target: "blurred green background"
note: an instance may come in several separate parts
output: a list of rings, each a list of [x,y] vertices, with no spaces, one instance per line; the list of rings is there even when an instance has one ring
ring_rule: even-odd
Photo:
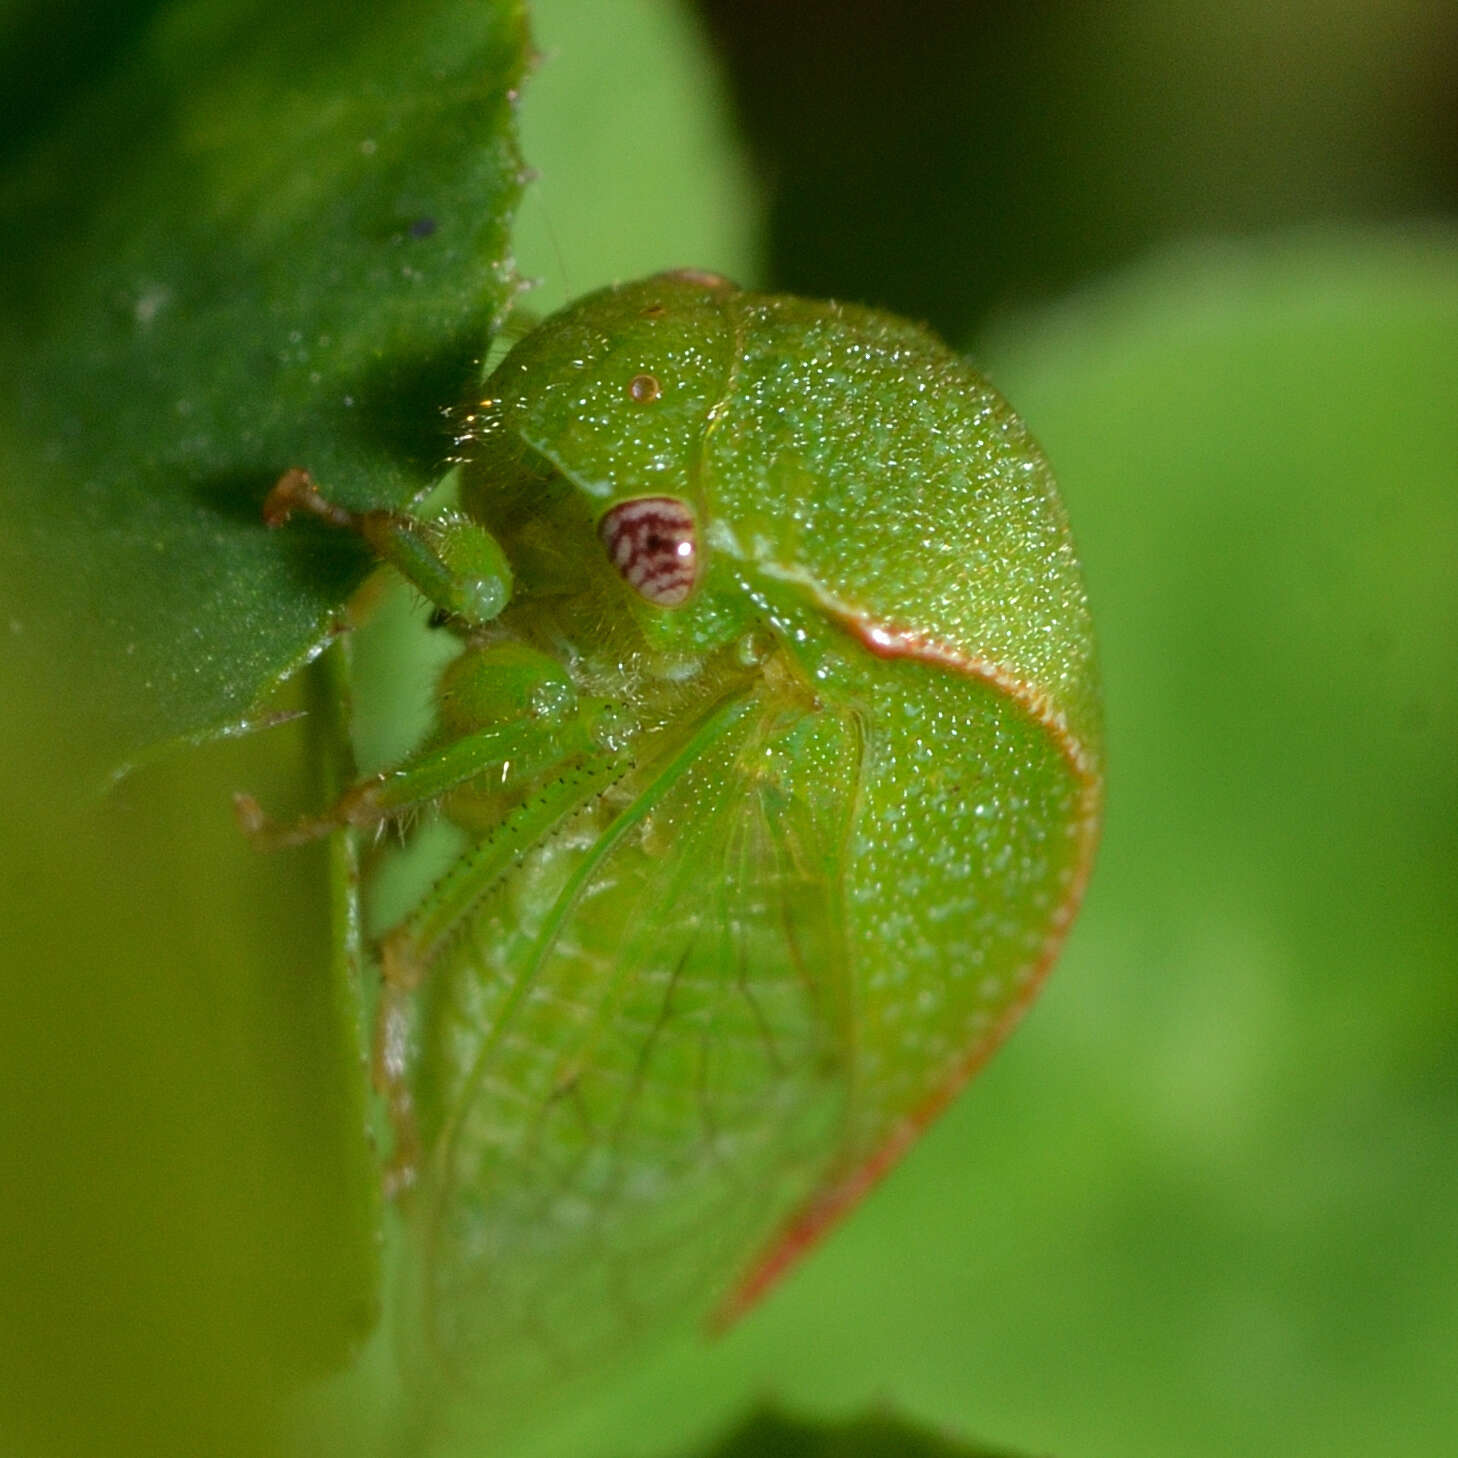
[[[923,1423],[1062,1458],[1140,1453],[1324,1455],[1458,1450],[1458,205],[1458,11],[1382,1],[1029,6],[810,0],[541,0],[531,8],[541,60],[521,106],[522,153],[541,177],[521,203],[514,249],[538,310],[612,279],[690,262],[760,284],[876,302],[927,319],[986,368],[1050,450],[1085,559],[1105,661],[1111,770],[1106,841],[1084,915],[1040,1003],[1017,1036],[893,1177],[762,1308],[715,1346],[684,1343],[536,1415],[517,1452],[585,1458],[694,1452],[762,1396],[829,1418],[887,1403]],[[324,975],[322,864],[255,857],[233,837],[226,792],[243,784],[281,805],[317,798],[308,737],[295,726],[162,759],[98,809],[82,794],[115,759],[82,652],[99,625],[65,611],[66,587],[8,556],[0,637],[0,765],[5,797],[0,1135],[10,1174],[0,1212],[0,1448],[9,1453],[328,1453],[484,1451],[476,1413],[448,1408],[403,1429],[386,1342],[369,1338],[377,1289],[356,1019],[345,975]],[[0,156],[22,161],[180,11],[258,25],[264,4],[29,6],[0,8],[6,106]],[[428,670],[374,668],[365,757],[418,723]],[[4,492],[32,513],[47,462],[9,445]]]

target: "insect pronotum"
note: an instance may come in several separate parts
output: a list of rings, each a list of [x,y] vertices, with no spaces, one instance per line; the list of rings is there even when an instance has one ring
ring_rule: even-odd
[[[685,270],[593,294],[538,326],[493,372],[462,433],[462,514],[440,523],[341,510],[294,470],[274,490],[271,521],[300,509],[361,532],[424,591],[465,645],[442,683],[437,735],[404,766],[352,789],[326,814],[280,828],[241,802],[259,836],[282,843],[436,802],[475,834],[473,848],[385,939],[376,1071],[397,1129],[392,1175],[421,1254],[419,1298],[433,1344],[462,1367],[492,1367],[539,1348],[551,1362],[588,1358],[637,1322],[689,1308],[736,1315],[887,1169],[1009,1032],[1057,953],[1083,892],[1096,840],[1102,787],[1098,692],[1084,586],[1045,459],[1016,415],[971,367],[922,328],[864,308],[746,292],[716,276]]]

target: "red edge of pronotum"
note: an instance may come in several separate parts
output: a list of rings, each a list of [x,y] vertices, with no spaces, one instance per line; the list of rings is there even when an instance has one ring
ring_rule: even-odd
[[[1086,891],[1099,836],[1103,785],[1087,747],[1077,740],[1067,722],[1044,693],[997,666],[918,635],[870,624],[864,616],[840,608],[835,615],[877,656],[919,658],[982,679],[1003,691],[1049,733],[1081,785],[1079,853],[1067,893],[1054,912],[1040,953],[1018,979],[1023,988],[995,1025],[956,1062],[947,1077],[903,1120],[869,1158],[809,1203],[737,1282],[711,1317],[710,1328],[720,1333],[735,1323],[883,1179],[1007,1038],[1032,1003],[1061,949]]]

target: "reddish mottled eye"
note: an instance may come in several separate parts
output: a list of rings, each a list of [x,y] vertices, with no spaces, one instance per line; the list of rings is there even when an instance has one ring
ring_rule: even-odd
[[[665,607],[678,606],[687,599],[696,581],[698,564],[697,527],[693,513],[683,501],[672,497],[645,497],[619,503],[603,517],[598,531],[612,561],[627,582],[648,602]]]
[[[640,403],[647,403],[657,399],[661,392],[660,382],[652,375],[644,373],[634,376],[628,386],[628,393],[633,400]]]

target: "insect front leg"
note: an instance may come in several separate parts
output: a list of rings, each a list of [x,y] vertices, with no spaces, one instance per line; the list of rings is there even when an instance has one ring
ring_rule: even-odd
[[[323,496],[307,469],[291,468],[275,484],[264,501],[263,518],[268,527],[280,527],[298,513],[363,537],[378,557],[398,569],[435,607],[441,620],[473,628],[494,621],[511,598],[514,581],[505,554],[493,536],[480,523],[456,514],[428,519],[382,509],[354,513]]]
[[[498,674],[479,666],[474,673],[478,686],[467,715],[457,715],[437,745],[403,765],[350,786],[331,808],[291,823],[272,822],[249,794],[235,795],[235,808],[243,829],[264,849],[304,844],[346,827],[366,828],[425,803],[502,763],[527,768],[533,746],[540,742],[539,721],[568,705],[574,695],[565,674],[553,661],[537,653],[531,662],[502,663]],[[514,582],[505,554],[493,536],[475,521],[458,515],[426,520],[391,510],[352,511],[324,497],[307,469],[291,468],[277,480],[264,502],[263,520],[274,529],[300,514],[362,537],[380,558],[397,568],[435,607],[437,618],[465,635],[495,620],[510,599]]]

